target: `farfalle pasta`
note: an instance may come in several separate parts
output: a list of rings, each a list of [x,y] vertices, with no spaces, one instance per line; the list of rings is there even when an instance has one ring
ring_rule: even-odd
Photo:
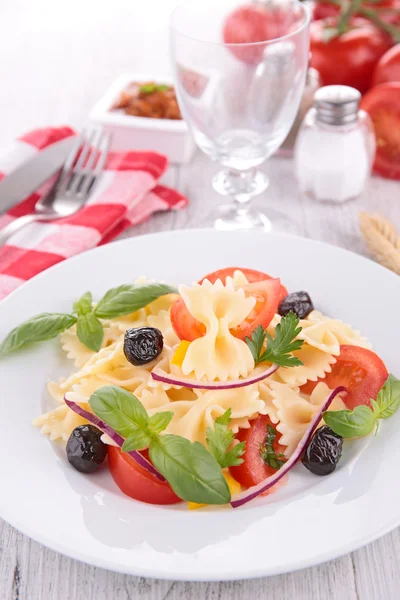
[[[182,400],[171,400],[167,392],[156,388],[150,392],[145,390],[140,397],[143,404],[150,415],[160,412],[169,411],[173,412],[173,417],[165,432],[183,436],[192,441],[196,441],[205,444],[207,427],[213,427],[214,420],[224,414],[227,409],[231,409],[231,419],[229,427],[235,434],[239,429],[250,427],[250,420],[259,414],[263,414],[267,411],[265,404],[261,398],[256,385],[247,387],[242,390],[220,390],[196,391],[194,397],[190,390],[181,390]]]
[[[308,317],[300,322],[302,329],[300,337],[310,345],[334,356],[339,356],[341,345],[352,345],[364,348],[371,349],[372,346],[365,337],[348,325],[337,319],[330,318],[315,310],[313,310]]]
[[[290,456],[297,446],[318,409],[326,399],[330,392],[329,388],[323,382],[319,382],[309,398],[302,395],[299,390],[294,389],[287,385],[276,382],[270,382],[270,388],[273,399],[272,403],[276,411],[277,424],[276,428],[281,435],[280,440],[280,444],[285,447],[285,455]],[[341,410],[346,408],[344,403],[340,397],[336,397],[330,408],[332,410]]]
[[[279,368],[275,376],[279,380],[291,386],[302,386],[308,381],[316,381],[320,378],[324,378],[326,374],[331,372],[332,366],[336,361],[336,358],[332,355],[308,344],[304,343],[301,349],[293,353],[303,364],[299,366],[291,367],[285,367]]]
[[[111,471],[116,461],[124,460],[124,453],[145,458],[138,463],[145,469],[149,457],[160,471],[171,485],[169,499],[183,498],[202,503],[220,503],[215,494],[228,494],[233,478],[236,486],[266,491],[296,462],[307,447],[321,436],[332,435],[329,448],[341,446],[340,438],[323,424],[334,422],[329,415],[365,404],[380,394],[389,380],[385,364],[370,350],[371,344],[358,331],[336,318],[326,316],[315,310],[306,292],[289,295],[279,281],[255,270],[231,268],[212,273],[193,285],[179,285],[179,290],[141,278],[133,286],[125,285],[110,291],[90,309],[102,328],[103,335],[97,351],[89,349],[76,324],[61,333],[61,346],[73,368],[70,374],[47,385],[55,407],[34,420],[34,425],[52,440],[70,441],[73,436],[91,436],[93,424],[100,428],[101,442],[109,445]],[[186,497],[192,484],[187,480],[180,485],[171,471],[171,481],[166,474],[174,443],[181,448],[173,460],[183,462],[179,471],[184,480],[186,471],[202,469],[201,465],[213,465],[213,484],[197,480],[193,497]],[[335,468],[339,454],[329,458],[325,450],[312,456],[331,461],[329,469]],[[321,466],[309,464],[302,458],[308,469],[316,473]],[[219,493],[211,490],[218,479]],[[157,450],[151,447],[158,435]],[[78,306],[76,321],[81,317]]]
[[[255,297],[246,297],[242,289],[235,290],[232,284],[223,285],[219,279],[214,285],[207,280],[200,285],[195,283],[192,287],[180,286],[180,293],[190,314],[198,321],[204,325],[206,331],[205,335],[193,341],[189,348],[182,365],[182,370],[185,375],[195,374],[196,379],[218,380],[236,379],[240,376],[246,377],[254,367],[254,361],[249,348],[244,341],[235,337],[231,331],[247,318],[256,303]]]

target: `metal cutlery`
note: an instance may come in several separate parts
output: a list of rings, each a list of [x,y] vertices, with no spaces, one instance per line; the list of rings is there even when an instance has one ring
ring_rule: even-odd
[[[54,143],[38,152],[32,157],[25,161],[0,181],[0,213],[4,213],[23,199],[27,197],[40,187],[43,183],[49,179],[59,171],[67,158],[71,151],[76,145],[77,136],[70,136]]]
[[[86,203],[99,176],[104,168],[111,141],[110,135],[98,130],[87,133],[83,132],[76,140],[74,146],[70,152],[54,185],[48,193],[43,196],[36,204],[34,213],[20,217],[6,226],[0,233],[0,246],[4,244],[11,236],[28,224],[37,221],[51,221],[63,218],[74,214]]]

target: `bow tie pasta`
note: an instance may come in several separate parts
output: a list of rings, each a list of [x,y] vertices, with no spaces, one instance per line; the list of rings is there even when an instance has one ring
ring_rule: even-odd
[[[250,427],[249,421],[258,415],[266,413],[266,406],[260,395],[256,384],[242,389],[222,390],[196,391],[194,400],[191,391],[186,389],[181,391],[181,400],[171,401],[167,393],[159,388],[152,391],[144,390],[140,399],[150,415],[158,412],[169,411],[173,412],[173,418],[166,430],[167,433],[184,436],[190,440],[206,444],[206,427],[213,428],[215,419],[221,416],[227,409],[231,408],[231,421],[229,426],[235,434],[239,429]]]
[[[191,287],[180,285],[180,293],[191,315],[205,325],[206,331],[204,336],[193,341],[190,345],[182,365],[182,370],[185,375],[195,374],[196,379],[219,380],[224,381],[246,376],[254,369],[254,360],[250,350],[246,343],[231,334],[230,329],[236,327],[245,320],[256,304],[256,300],[252,297],[246,298],[242,289],[235,290],[232,284],[224,286],[220,280],[213,284],[206,280],[201,284],[195,284]]]
[[[380,357],[370,351],[370,344],[360,333],[338,319],[328,317],[313,308],[313,301],[306,291],[289,293],[278,279],[259,271],[232,267],[210,273],[198,283],[180,286],[178,295],[175,287],[154,285],[142,278],[133,286],[121,286],[106,293],[111,303],[105,311],[102,302],[92,303],[97,329],[103,328],[102,341],[94,344],[83,330],[92,322],[74,305],[73,325],[61,333],[61,347],[75,367],[61,379],[49,382],[48,390],[56,406],[33,421],[51,440],[65,441],[68,461],[79,471],[89,473],[103,463],[108,452],[108,468],[123,492],[141,501],[161,503],[183,499],[201,506],[229,501],[228,487],[235,494],[242,487],[242,495],[230,500],[235,509],[260,494],[276,489],[276,482],[301,458],[303,465],[313,473],[323,475],[332,473],[341,455],[343,440],[359,426],[362,414],[375,417],[372,409],[335,415],[331,412],[366,405],[383,391],[392,394],[394,383]],[[153,491],[154,467],[164,476],[169,487],[156,481]],[[124,480],[119,482],[114,473],[124,464]],[[151,495],[145,499],[139,488],[143,482]],[[361,436],[367,431],[361,421]]]
[[[271,414],[271,418],[278,419],[279,422],[276,427],[277,431],[281,434],[280,444],[286,446],[285,455],[289,457],[293,453],[318,409],[325,401],[331,391],[325,383],[319,382],[309,398],[302,395],[298,389],[289,387],[289,386],[272,380],[269,387],[272,398],[272,403],[274,408]],[[337,396],[332,403],[329,410],[344,410],[346,407],[340,396]]]

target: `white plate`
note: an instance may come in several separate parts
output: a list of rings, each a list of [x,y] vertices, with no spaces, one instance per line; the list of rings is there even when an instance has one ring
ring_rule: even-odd
[[[0,497],[0,515],[19,530],[55,550],[97,566],[141,576],[189,580],[227,580],[275,574],[313,565],[348,552],[379,537],[400,523],[400,483],[397,476],[400,459],[400,413],[383,423],[377,437],[349,444],[337,472],[325,478],[314,477],[299,464],[289,476],[289,483],[276,494],[239,509],[187,511],[185,505],[163,508],[140,503],[121,495],[107,472],[90,476],[81,475],[69,466],[62,450],[56,447],[31,426],[31,420],[48,406],[45,385],[48,378],[58,374],[64,363],[56,341],[17,353],[0,361],[1,403],[0,435],[2,486]],[[236,265],[258,269],[280,277],[290,291],[305,289],[312,295],[316,307],[353,325],[369,337],[391,371],[399,377],[400,279],[396,275],[359,256],[331,246],[291,236],[191,230],[151,235],[117,242],[83,254],[54,267],[23,286],[0,305],[0,336],[29,316],[42,311],[69,311],[74,299],[89,288],[97,299],[106,289],[144,274],[173,283],[190,282],[217,268]]]

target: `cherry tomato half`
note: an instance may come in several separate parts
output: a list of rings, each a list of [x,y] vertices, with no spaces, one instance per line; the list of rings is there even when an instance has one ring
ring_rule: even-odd
[[[234,336],[244,340],[258,325],[262,325],[264,329],[268,326],[277,311],[281,298],[281,285],[279,279],[269,279],[248,284],[242,288],[247,296],[251,296],[256,298],[256,304],[246,320],[237,327],[231,331]],[[172,305],[170,313],[171,321],[173,328],[180,339],[188,341],[193,341],[205,334],[205,327],[190,314],[182,298],[181,298]]]
[[[260,448],[265,444],[268,424],[274,426],[268,416],[261,415],[252,421],[250,429],[241,429],[235,437],[238,441],[246,441],[245,452],[243,456],[244,462],[240,465],[229,468],[232,475],[239,483],[245,487],[251,487],[259,483],[277,471],[275,469],[265,464],[261,456]],[[272,447],[277,455],[283,453],[286,448],[279,443],[280,435],[279,433],[273,442]]]
[[[161,505],[170,504],[174,504],[182,501],[173,491],[168,483],[160,481],[153,475],[144,469],[132,458],[126,452],[122,452],[119,448],[112,446],[108,446],[108,464],[110,472],[115,482],[121,490],[127,495],[137,500],[148,503]]]
[[[382,360],[373,351],[356,346],[342,345],[340,349],[340,356],[337,358],[337,362],[333,365],[331,373],[327,373],[323,380],[328,386],[332,390],[339,386],[344,386],[348,388],[349,392],[343,399],[347,407],[352,410],[357,406],[364,404],[370,406],[370,399],[375,399],[379,391],[385,382],[388,376],[388,372]],[[310,394],[318,383],[310,381],[300,388],[303,393]]]
[[[213,283],[215,283],[219,278],[225,285],[227,277],[233,278],[235,271],[241,271],[245,276],[249,283],[273,279],[271,276],[263,272],[257,270],[244,268],[240,267],[230,267],[218,270],[217,270],[207,275],[198,282],[201,283],[206,279]],[[281,299],[285,298],[288,294],[286,287],[281,284]]]

